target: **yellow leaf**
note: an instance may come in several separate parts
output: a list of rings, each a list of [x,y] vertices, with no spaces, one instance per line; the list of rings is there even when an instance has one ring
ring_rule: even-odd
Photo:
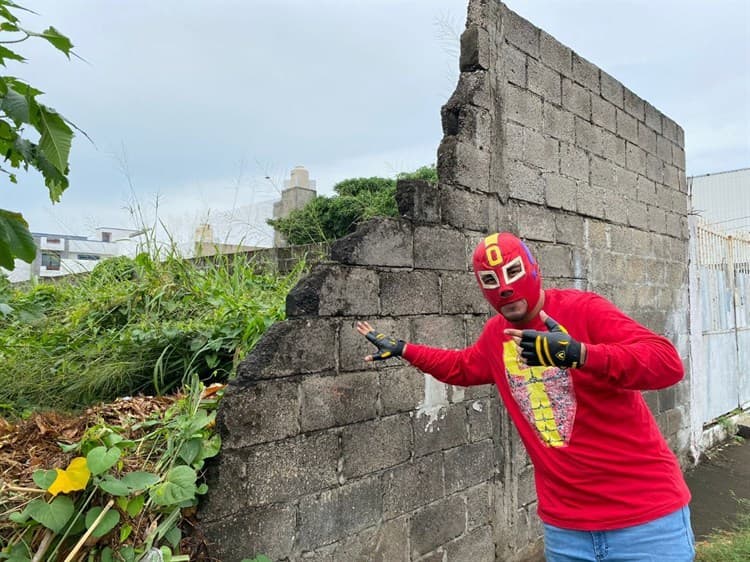
[[[57,477],[47,490],[54,496],[61,492],[65,493],[85,489],[91,474],[87,466],[85,457],[76,457],[69,463],[67,470],[55,469],[57,473]]]

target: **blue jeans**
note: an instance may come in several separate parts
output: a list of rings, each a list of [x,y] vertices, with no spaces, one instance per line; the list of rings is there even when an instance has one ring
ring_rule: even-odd
[[[590,532],[561,529],[548,524],[544,524],[545,544],[545,554],[547,562],[692,562],[694,558],[694,537],[690,522],[689,508],[687,506],[668,515],[647,523],[616,530]]]

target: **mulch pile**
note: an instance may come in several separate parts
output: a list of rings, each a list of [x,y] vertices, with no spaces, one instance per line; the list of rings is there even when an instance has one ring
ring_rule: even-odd
[[[53,411],[35,413],[26,419],[14,424],[0,417],[0,545],[4,542],[5,532],[11,532],[12,524],[7,519],[8,514],[39,495],[27,490],[38,488],[32,477],[35,471],[41,469],[66,468],[71,459],[81,454],[77,452],[64,453],[60,444],[74,444],[83,439],[87,431],[103,424],[117,428],[117,432],[125,439],[138,440],[151,428],[132,429],[134,425],[164,413],[181,395],[156,397],[141,396],[121,398],[111,403],[90,407],[79,415],[68,415]],[[181,544],[182,553],[191,555],[191,560],[206,560],[204,541],[194,528],[194,513],[184,512],[181,526],[184,538]],[[123,457],[124,465],[123,472],[142,470],[148,471],[151,467],[139,459],[130,457]]]

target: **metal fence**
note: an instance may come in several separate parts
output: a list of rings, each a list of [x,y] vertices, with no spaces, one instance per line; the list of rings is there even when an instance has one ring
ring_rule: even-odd
[[[701,417],[704,424],[750,402],[750,280],[750,237],[733,236],[717,231],[706,225],[699,224],[695,232],[696,256],[700,305],[704,369],[696,373],[694,382],[703,396]]]

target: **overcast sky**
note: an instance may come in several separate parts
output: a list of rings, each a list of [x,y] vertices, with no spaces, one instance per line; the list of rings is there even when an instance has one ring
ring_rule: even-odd
[[[70,188],[53,207],[37,172],[24,173],[16,187],[3,180],[0,207],[22,212],[35,232],[87,235],[96,226],[135,227],[128,210],[138,203],[149,222],[158,196],[159,214],[176,236],[186,236],[202,220],[234,220],[231,237],[244,236],[248,242],[268,243],[267,233],[241,225],[263,220],[246,205],[266,213],[295,164],[306,166],[322,194],[330,194],[334,183],[351,176],[391,175],[434,162],[442,134],[439,110],[453,91],[457,78],[458,38],[464,27],[467,0],[106,0],[27,0],[24,4],[39,14],[21,17],[26,27],[40,30],[51,24],[70,37],[81,60],[70,59],[39,41],[18,47],[30,60],[25,65],[8,64],[7,73],[21,77],[46,93],[39,100],[55,108],[91,136],[93,144],[78,134],[71,153]],[[507,0],[506,5],[606,71],[685,128],[688,176],[750,167],[750,2],[743,0]]]

